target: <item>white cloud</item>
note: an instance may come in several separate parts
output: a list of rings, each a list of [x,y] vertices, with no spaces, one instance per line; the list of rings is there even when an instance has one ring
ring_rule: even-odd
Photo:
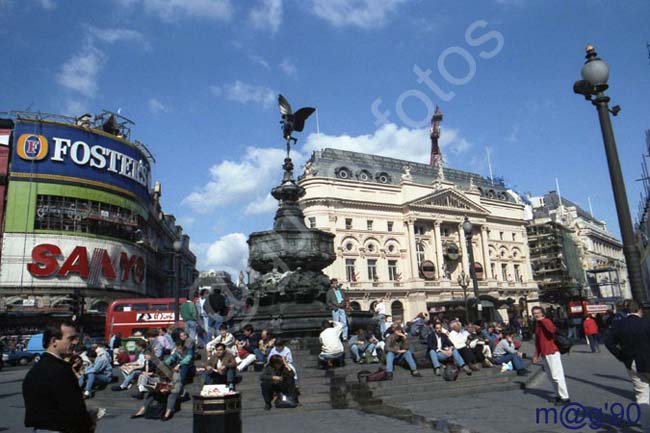
[[[63,113],[66,115],[74,117],[78,117],[81,115],[89,112],[86,103],[78,100],[71,99],[67,99],[64,106]]]
[[[297,68],[293,62],[289,59],[285,58],[278,66],[282,72],[283,72],[288,76],[292,78],[296,78],[297,76]]]
[[[312,13],[337,27],[350,26],[355,26],[364,29],[368,29],[380,27],[387,23],[389,18],[401,4],[405,4],[406,0],[312,0]]]
[[[259,55],[252,53],[253,54],[249,54],[249,58],[253,63],[261,66],[270,72],[271,68],[267,61]]]
[[[210,172],[211,180],[204,186],[184,198],[183,203],[189,206],[195,211],[201,213],[206,213],[218,207],[242,203],[249,201],[267,192],[271,186],[277,185],[281,178],[281,168],[283,160],[286,154],[282,148],[266,148],[248,147],[244,156],[241,161],[223,161],[211,167]],[[297,166],[302,157],[298,152],[293,152],[292,156]]]
[[[186,229],[191,227],[194,225],[195,221],[195,217],[191,216],[182,216],[177,219],[177,223]]]
[[[166,112],[170,109],[169,108],[156,98],[152,98],[148,100],[148,106],[150,110],[153,114],[157,114],[162,112]]]
[[[277,32],[283,21],[283,9],[282,0],[259,0],[258,4],[250,13],[249,18],[253,28],[263,30],[269,30],[273,35]]]
[[[105,57],[104,53],[93,46],[89,45],[73,56],[62,65],[61,71],[57,74],[56,79],[59,84],[67,88],[77,92],[87,97],[93,97],[97,90],[97,77],[100,69],[105,61]]]
[[[210,86],[210,91],[216,96],[224,95],[226,99],[244,104],[255,104],[260,105],[265,108],[271,108],[276,102],[276,92],[269,88],[253,85],[238,80],[233,83],[220,86]]]
[[[116,0],[121,4],[126,4],[131,7],[137,3],[142,3],[145,10],[149,13],[155,14],[164,20],[171,21],[184,17],[195,18],[206,18],[227,21],[232,17],[233,11],[231,0],[130,0]]]
[[[88,26],[87,30],[90,35],[98,40],[111,44],[118,42],[135,42],[140,44],[147,48],[150,46],[141,33],[135,30],[119,28],[99,28],[92,26]]]
[[[221,237],[208,246],[205,257],[200,266],[209,266],[218,270],[224,270],[235,276],[239,274],[239,271],[246,269],[248,260],[248,248],[246,236],[242,233],[231,233]]]
[[[43,9],[48,10],[52,10],[57,8],[57,5],[55,1],[53,0],[38,0],[38,2]]]
[[[257,215],[270,213],[274,212],[278,207],[278,201],[269,193],[265,197],[256,200],[250,203],[246,208],[244,212],[247,215]]]
[[[341,135],[337,136],[322,134],[310,134],[307,139],[302,149],[305,153],[328,147],[395,158],[405,160],[424,163],[429,163],[430,147],[431,145],[428,128],[410,129],[390,123],[383,125],[373,133],[359,136]],[[472,145],[463,137],[457,129],[441,128],[440,145],[444,155],[457,154],[467,151]]]

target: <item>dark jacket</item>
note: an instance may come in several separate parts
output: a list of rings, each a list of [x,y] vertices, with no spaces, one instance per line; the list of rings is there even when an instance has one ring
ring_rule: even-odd
[[[634,315],[628,315],[627,318],[614,322],[612,331],[607,336],[606,341],[606,345],[610,351],[616,355],[615,348],[619,349],[620,355],[616,357],[623,362],[629,370],[633,361],[635,361],[637,372],[650,373],[650,320]]]
[[[442,333],[440,336],[441,342],[442,347],[438,347],[436,336],[436,332],[433,332],[428,335],[427,340],[427,352],[432,350],[437,351],[440,349],[453,347],[453,345],[446,334]]]
[[[271,384],[273,376],[279,376],[283,378],[283,381],[293,381],[294,375],[293,371],[283,366],[279,369],[275,369],[271,364],[267,364],[261,374],[260,379],[262,383]]]
[[[334,288],[330,288],[326,294],[326,303],[329,309],[333,311],[334,310],[340,309],[345,307],[345,299],[346,295],[344,291],[340,290],[343,300],[341,303],[338,302],[336,296]]]
[[[40,359],[28,372],[23,382],[23,396],[25,404],[25,427],[72,433],[87,433],[92,432],[92,421],[87,411],[77,379],[69,363],[50,354],[45,351]]]

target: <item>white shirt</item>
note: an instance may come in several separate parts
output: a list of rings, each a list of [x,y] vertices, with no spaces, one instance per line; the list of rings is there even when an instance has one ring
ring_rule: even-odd
[[[326,354],[339,354],[344,352],[344,347],[340,339],[342,332],[343,328],[343,324],[339,322],[334,322],[334,326],[326,329],[321,332],[319,338],[321,345],[321,353]]]
[[[385,315],[386,313],[385,305],[383,302],[379,302],[381,303],[376,304],[375,309],[375,313],[379,315]]]
[[[204,308],[204,303],[205,305],[206,299],[204,298],[200,298],[198,301],[199,311],[199,315],[202,316],[207,316],[207,313]]]
[[[466,342],[469,335],[468,331],[462,330],[458,332],[451,330],[448,335],[450,340],[456,349],[461,349],[466,347]]]

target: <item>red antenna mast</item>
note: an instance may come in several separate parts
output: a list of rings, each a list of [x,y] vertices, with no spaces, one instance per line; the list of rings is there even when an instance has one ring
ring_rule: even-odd
[[[430,165],[435,167],[439,167],[443,165],[443,159],[439,144],[440,130],[440,124],[443,119],[443,114],[437,105],[431,120],[430,136],[431,140],[431,148]]]

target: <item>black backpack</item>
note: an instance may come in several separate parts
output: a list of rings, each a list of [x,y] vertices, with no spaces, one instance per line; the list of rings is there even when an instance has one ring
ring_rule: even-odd
[[[560,354],[564,354],[569,353],[571,349],[573,344],[571,340],[564,331],[556,330],[556,332],[554,335],[554,341],[559,350]]]
[[[208,300],[210,306],[213,312],[217,313],[223,316],[227,313],[227,309],[225,299],[222,293],[214,292],[209,295]]]
[[[450,364],[447,364],[444,368],[442,372],[442,376],[445,381],[455,381],[458,377],[459,373],[459,369],[454,365]]]

